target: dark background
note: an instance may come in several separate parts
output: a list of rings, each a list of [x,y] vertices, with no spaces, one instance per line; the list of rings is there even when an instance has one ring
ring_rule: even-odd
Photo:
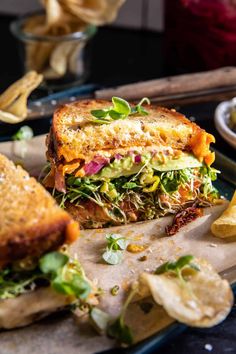
[[[92,59],[90,75],[88,81],[93,83],[97,83],[103,86],[111,86],[119,84],[144,80],[166,76],[178,73],[181,71],[178,67],[167,65],[168,60],[165,59],[165,35],[154,32],[148,32],[105,27],[100,29],[92,41]],[[236,337],[234,334],[236,326],[236,312],[234,306],[232,311],[228,318],[221,324],[211,329],[188,329],[175,338],[171,339],[160,349],[154,353],[176,354],[188,353],[195,354],[207,353],[206,344],[211,344],[213,348],[211,352],[215,354],[232,353],[236,353]],[[22,75],[21,65],[18,53],[17,43],[9,31],[9,23],[14,18],[1,16],[0,17],[1,52],[0,55],[0,91],[2,91],[10,84]],[[217,102],[213,102],[177,108],[188,116],[194,116],[198,124],[216,136],[216,148],[232,158],[235,158],[235,152],[227,143],[223,141],[215,130],[213,120],[214,112]],[[30,123],[34,130],[35,134],[47,132],[50,124],[50,117],[49,119],[39,120]],[[0,125],[0,139],[14,134],[18,129],[20,125]]]

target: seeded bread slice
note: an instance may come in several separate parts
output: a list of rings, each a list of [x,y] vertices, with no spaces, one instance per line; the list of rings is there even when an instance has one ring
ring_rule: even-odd
[[[54,157],[58,160],[64,160],[66,163],[76,159],[88,160],[89,156],[93,157],[96,152],[102,153],[102,151],[112,150],[113,155],[121,148],[143,147],[163,145],[169,146],[178,149],[192,152],[198,157],[202,159],[209,154],[209,146],[210,142],[214,142],[214,137],[206,132],[194,123],[190,121],[183,115],[172,110],[160,107],[150,106],[145,107],[149,114],[145,116],[139,115],[132,115],[123,120],[115,120],[108,124],[96,124],[91,121],[91,110],[100,109],[111,107],[111,102],[103,100],[82,100],[61,107],[55,111],[51,132],[51,140],[53,143]]]
[[[46,252],[57,248],[65,242],[73,241],[78,235],[78,226],[69,215],[59,207],[51,196],[35,179],[30,177],[20,166],[16,166],[4,156],[0,154],[0,250],[0,264],[6,264],[26,257],[39,256]]]

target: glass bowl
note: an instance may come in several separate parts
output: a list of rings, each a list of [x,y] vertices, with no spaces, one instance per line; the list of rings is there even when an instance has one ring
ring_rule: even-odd
[[[91,57],[89,41],[96,32],[97,28],[92,25],[85,25],[82,30],[64,35],[55,36],[53,35],[40,35],[24,31],[25,24],[28,20],[32,20],[33,16],[37,16],[39,14],[31,14],[20,18],[17,20],[12,22],[10,26],[11,32],[19,40],[19,49],[24,73],[33,70],[43,74],[44,78],[41,87],[46,89],[59,90],[67,88],[81,84],[85,81],[89,74],[89,70]]]

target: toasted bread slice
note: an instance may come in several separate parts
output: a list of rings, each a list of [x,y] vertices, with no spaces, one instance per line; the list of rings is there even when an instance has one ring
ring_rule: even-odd
[[[91,110],[107,108],[111,106],[111,102],[102,100],[84,100],[63,106],[57,110],[54,115],[51,133],[52,137],[54,154],[57,161],[62,159],[65,163],[76,159],[87,160],[93,157],[95,153],[109,150],[113,154],[123,148],[146,147],[163,145],[186,151],[190,151],[201,160],[205,159],[207,163],[214,158],[210,155],[209,148],[209,144],[215,140],[213,136],[207,133],[195,124],[191,122],[183,115],[173,110],[169,110],[165,108],[150,106],[145,107],[149,114],[147,116],[137,115],[128,116],[125,120],[115,120],[108,124],[99,125],[91,122],[92,117]]]
[[[65,242],[73,241],[78,235],[79,231],[78,226],[66,212],[59,208],[54,200],[50,195],[35,179],[30,177],[20,166],[16,166],[4,156],[0,154],[0,256],[0,265],[4,264],[28,257],[39,256],[46,252],[57,248]]]

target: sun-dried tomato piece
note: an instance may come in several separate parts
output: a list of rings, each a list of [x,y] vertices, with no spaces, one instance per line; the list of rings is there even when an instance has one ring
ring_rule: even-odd
[[[182,210],[176,214],[173,220],[172,225],[167,226],[165,232],[166,230],[167,235],[170,236],[175,235],[179,230],[182,227],[199,217],[202,216],[202,209],[198,208],[194,206],[192,206]]]

